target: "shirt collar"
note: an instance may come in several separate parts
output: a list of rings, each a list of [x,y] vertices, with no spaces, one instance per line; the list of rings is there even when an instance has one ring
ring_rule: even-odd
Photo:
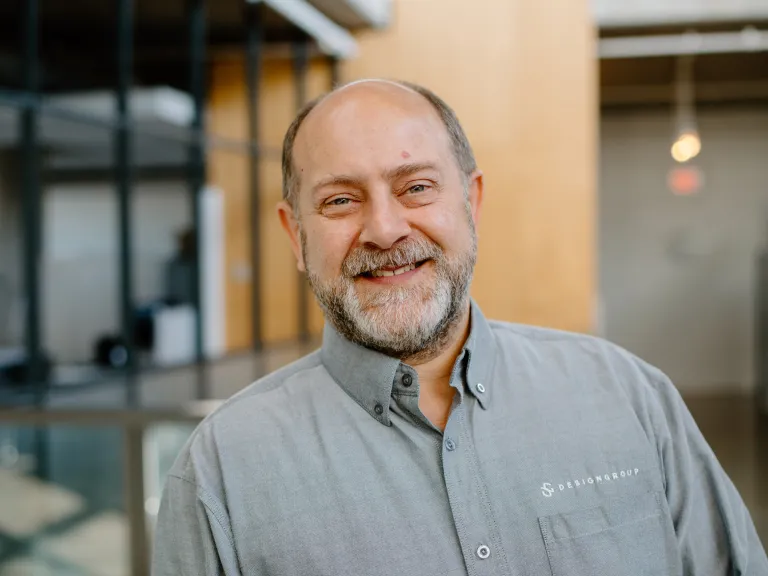
[[[321,357],[324,365],[334,379],[344,391],[375,419],[385,425],[390,426],[389,411],[395,376],[401,363],[399,360],[361,346],[342,337],[327,320],[324,329]],[[466,375],[469,392],[476,397],[482,408],[487,410],[492,394],[491,376],[496,355],[496,344],[490,325],[473,299],[470,314],[470,333],[463,350],[467,357]]]
[[[471,301],[471,324],[470,333],[464,348],[467,355],[466,382],[468,390],[478,401],[483,409],[487,409],[491,401],[493,389],[492,375],[496,359],[496,341],[489,323],[474,300]]]

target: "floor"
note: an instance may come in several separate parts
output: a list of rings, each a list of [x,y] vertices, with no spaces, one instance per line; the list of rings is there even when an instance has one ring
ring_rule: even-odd
[[[122,502],[123,492],[120,455],[121,445],[120,431],[115,427],[83,430],[61,425],[44,431],[48,480],[40,480],[27,472],[35,464],[28,448],[39,441],[40,430],[16,429],[0,424],[0,576],[42,576],[50,574],[80,576],[123,576],[129,574],[126,523]],[[768,418],[759,418],[751,400],[745,398],[709,396],[685,399],[699,426],[748,506],[764,543],[768,547]],[[196,402],[198,388],[203,385],[212,398],[226,398],[257,377],[295,359],[315,347],[316,342],[305,345],[281,347],[258,356],[248,355],[213,364],[202,372],[187,368],[149,374],[136,385],[138,402],[142,407],[157,408]],[[159,425],[147,435],[145,454],[148,484],[146,510],[150,523],[159,503],[158,495],[164,473],[191,429],[173,425]],[[118,380],[107,385],[65,388],[54,391],[49,398],[50,407],[88,406],[95,408],[119,407],[125,404],[124,384]]]

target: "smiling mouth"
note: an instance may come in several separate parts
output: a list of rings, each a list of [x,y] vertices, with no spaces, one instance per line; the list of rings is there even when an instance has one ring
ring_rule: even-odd
[[[363,273],[360,276],[368,278],[378,278],[396,276],[412,271],[420,267],[429,260],[423,260],[418,262],[395,268],[391,267],[383,268]]]

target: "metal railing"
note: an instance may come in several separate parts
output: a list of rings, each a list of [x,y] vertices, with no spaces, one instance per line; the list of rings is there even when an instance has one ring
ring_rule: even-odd
[[[135,576],[148,576],[150,569],[150,539],[148,529],[145,486],[146,476],[145,436],[148,429],[159,424],[195,425],[219,405],[221,401],[202,401],[178,408],[154,410],[98,409],[30,409],[0,410],[0,426],[10,426],[45,428],[64,425],[68,427],[100,427],[105,426],[120,429],[122,438],[122,468],[123,500],[127,517],[130,575]]]

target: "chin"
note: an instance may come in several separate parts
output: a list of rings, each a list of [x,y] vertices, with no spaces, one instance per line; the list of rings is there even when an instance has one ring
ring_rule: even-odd
[[[400,339],[409,339],[418,338],[420,334],[428,334],[439,325],[445,314],[446,308],[440,300],[433,296],[425,300],[415,295],[393,302],[371,303],[363,309],[363,315],[367,321],[369,333],[378,333],[382,339],[390,340],[394,342]]]
[[[435,310],[439,305],[434,298],[413,291],[386,294],[385,298],[377,297],[364,299],[361,307],[364,314],[376,318],[380,321],[397,324],[410,325],[423,321],[428,317],[434,315]]]
[[[394,314],[399,313],[404,309],[424,308],[434,305],[436,286],[417,285],[413,286],[391,287],[387,289],[357,293],[357,299],[364,311],[386,311]]]

